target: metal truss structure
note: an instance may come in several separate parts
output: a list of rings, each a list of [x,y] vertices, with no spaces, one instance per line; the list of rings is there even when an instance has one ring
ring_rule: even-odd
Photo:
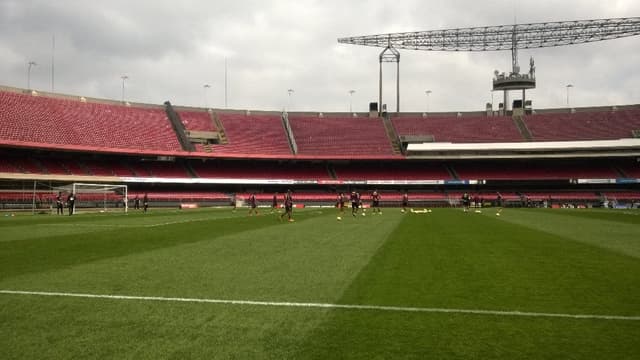
[[[365,46],[380,47],[385,49],[379,59],[383,63],[383,56],[393,50],[401,49],[431,51],[489,51],[512,50],[513,73],[519,74],[519,67],[517,61],[517,49],[525,49],[562,46],[600,41],[640,35],[640,17],[621,18],[552,22],[479,27],[427,31],[396,33],[340,38],[339,43]],[[399,54],[394,61],[399,63]],[[388,57],[384,56],[385,62],[389,62]]]

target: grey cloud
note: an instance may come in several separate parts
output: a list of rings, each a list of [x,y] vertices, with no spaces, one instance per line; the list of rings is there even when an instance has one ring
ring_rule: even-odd
[[[119,99],[121,88],[120,76],[125,73],[130,76],[126,89],[127,97],[134,101],[158,103],[168,100],[181,105],[203,106],[207,103],[220,108],[224,103],[224,57],[229,58],[229,107],[281,110],[287,101],[286,88],[296,88],[292,98],[293,108],[298,110],[341,111],[348,109],[350,89],[355,89],[354,108],[364,110],[368,101],[377,101],[378,49],[337,44],[338,37],[392,32],[506,24],[512,23],[515,14],[520,23],[640,15],[640,4],[633,0],[601,1],[590,0],[550,1],[497,0],[480,2],[467,0],[397,1],[268,1],[115,1],[105,2],[0,0],[0,69],[2,85],[26,86],[26,63],[32,59],[41,64],[32,71],[32,85],[48,91],[50,83],[51,34],[56,35],[56,90],[61,92]],[[575,105],[639,102],[637,65],[640,55],[638,37],[587,45],[521,52],[521,62],[524,68],[532,54],[538,66],[538,89],[531,92],[535,105],[543,107],[562,106],[566,82],[575,82]],[[402,51],[401,80],[402,110],[423,112],[426,101],[424,90],[431,89],[430,106],[433,111],[480,110],[490,98],[490,82],[494,69],[509,70],[511,55],[507,52],[477,53],[431,53]],[[385,101],[394,109],[394,68],[385,67]],[[206,100],[203,83],[213,84]]]

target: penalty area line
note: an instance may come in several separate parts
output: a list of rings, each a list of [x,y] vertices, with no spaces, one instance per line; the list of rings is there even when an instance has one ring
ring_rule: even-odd
[[[231,305],[259,306],[324,309],[335,309],[392,312],[435,313],[463,314],[501,316],[524,317],[553,318],[605,320],[630,321],[640,321],[640,316],[607,315],[550,313],[470,309],[440,308],[411,307],[344,304],[318,303],[284,302],[266,301],[193,298],[142,296],[96,294],[53,292],[34,291],[0,290],[0,294],[13,295],[23,295],[57,297],[121,300],[153,301],[162,302],[205,303]]]

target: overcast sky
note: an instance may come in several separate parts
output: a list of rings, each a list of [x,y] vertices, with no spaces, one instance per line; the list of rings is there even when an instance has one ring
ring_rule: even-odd
[[[337,44],[338,37],[397,32],[508,24],[533,22],[640,16],[640,1],[634,0],[487,0],[367,0],[359,1],[331,0],[261,1],[255,0],[211,1],[116,0],[104,1],[44,0],[0,0],[0,85],[27,87],[27,62],[38,62],[31,70],[31,88],[51,91],[52,52],[55,56],[55,92],[120,100],[123,74],[129,76],[125,86],[125,98],[130,101],[160,104],[169,99],[175,105],[224,107],[224,62],[228,59],[228,107],[239,109],[282,110],[288,103],[287,89],[294,89],[291,99],[291,110],[327,111],[349,111],[349,89],[357,91],[353,94],[353,111],[367,111],[369,101],[377,101],[379,48]],[[537,89],[528,93],[536,108],[562,107],[566,104],[566,84],[572,84],[570,100],[572,106],[606,105],[640,103],[640,36],[616,40],[557,48],[538,49],[520,52],[520,62],[526,73],[530,55],[536,59]],[[510,71],[510,52],[427,52],[403,50],[401,54],[401,111],[425,111],[427,106],[426,90],[431,90],[429,105],[431,111],[462,111],[483,110],[485,103],[491,101],[491,83],[494,69]],[[390,109],[395,109],[395,64],[385,67],[385,97]],[[55,52],[52,51],[52,38],[55,33]]]

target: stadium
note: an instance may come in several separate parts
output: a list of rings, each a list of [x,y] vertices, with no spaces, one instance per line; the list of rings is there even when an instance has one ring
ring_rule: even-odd
[[[640,107],[639,103],[581,106],[568,106],[540,108],[526,91],[536,88],[536,69],[532,58],[528,71],[520,71],[517,50],[593,42],[640,34],[640,20],[631,17],[610,19],[439,30],[339,38],[339,43],[380,47],[379,97],[366,103],[368,111],[281,111],[181,105],[170,98],[161,104],[125,100],[125,75],[122,79],[122,99],[110,99],[0,84],[0,319],[0,342],[5,358],[519,358],[631,359],[640,356]],[[477,111],[400,111],[400,49],[436,51],[512,51],[512,71],[494,74],[492,92],[504,92],[500,103],[481,103]],[[383,89],[383,65],[387,62],[397,64],[396,110],[387,107]],[[337,196],[359,193],[361,209],[336,209]],[[292,192],[292,221],[285,221],[285,193]],[[370,211],[373,192],[380,195],[381,212]],[[252,194],[257,201],[257,213],[249,212]]]

